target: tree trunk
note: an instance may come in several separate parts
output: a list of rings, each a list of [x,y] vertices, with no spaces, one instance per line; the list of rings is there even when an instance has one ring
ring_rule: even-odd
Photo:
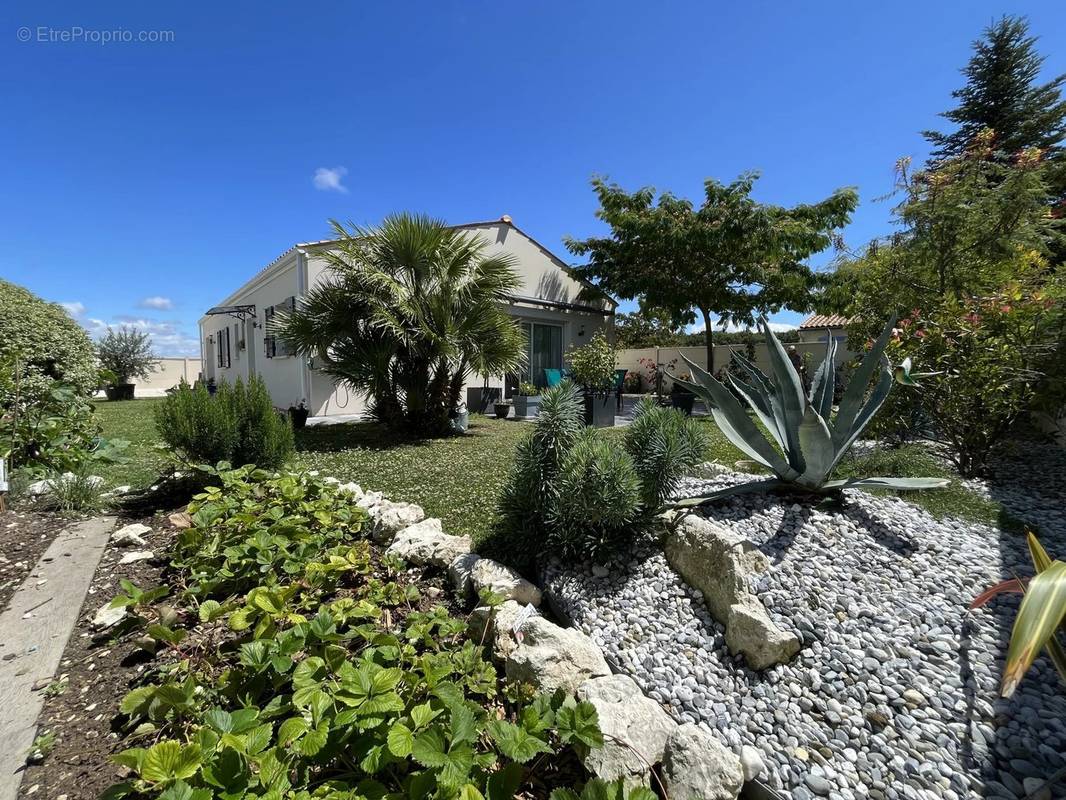
[[[707,372],[713,376],[714,374],[714,351],[712,325],[710,312],[701,308],[700,310],[704,321],[705,327],[706,363]]]

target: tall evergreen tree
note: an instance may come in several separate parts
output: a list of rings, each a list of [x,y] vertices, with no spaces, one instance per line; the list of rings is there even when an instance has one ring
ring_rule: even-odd
[[[923,135],[934,147],[930,157],[930,166],[963,155],[985,129],[995,132],[995,152],[998,158],[1008,159],[1026,148],[1040,148],[1048,160],[1062,158],[1062,143],[1066,133],[1066,100],[1062,99],[1060,89],[1066,81],[1066,74],[1059,75],[1045,83],[1037,83],[1045,59],[1036,49],[1037,38],[1029,35],[1028,21],[1023,17],[1005,16],[985,30],[984,37],[973,43],[973,56],[962,71],[967,83],[952,93],[959,105],[940,115],[959,126],[953,132],[924,131]]]

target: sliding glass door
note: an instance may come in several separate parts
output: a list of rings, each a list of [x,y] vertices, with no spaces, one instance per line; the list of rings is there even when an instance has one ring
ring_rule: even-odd
[[[522,380],[531,382],[540,387],[546,386],[545,369],[561,370],[563,358],[562,345],[562,326],[525,322],[522,327],[527,339],[527,364]]]

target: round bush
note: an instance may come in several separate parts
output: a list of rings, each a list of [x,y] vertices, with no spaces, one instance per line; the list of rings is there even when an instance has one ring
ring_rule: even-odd
[[[44,396],[58,382],[67,384],[80,393],[89,394],[96,388],[97,376],[93,346],[86,332],[59,305],[46,302],[24,288],[0,279],[0,361],[9,366],[17,356],[25,376],[23,390],[24,396]]]

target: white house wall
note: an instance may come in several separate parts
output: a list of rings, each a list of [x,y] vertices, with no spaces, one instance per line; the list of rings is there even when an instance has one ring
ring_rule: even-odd
[[[219,330],[228,325],[231,331],[238,321],[226,314],[201,318],[200,324],[205,356],[205,375],[214,376],[217,381],[234,382],[238,377],[247,380],[251,368],[264,380],[276,407],[285,408],[307,400],[303,378],[303,359],[297,356],[265,357],[265,314],[268,307],[282,303],[288,298],[299,294],[298,268],[300,263],[300,256],[294,252],[287,255],[284,260],[267,271],[263,279],[254,280],[246,287],[226,300],[225,305],[254,305],[256,309],[255,328],[248,322],[239,323],[245,342],[245,350],[239,347],[237,341],[233,340],[231,350],[231,365],[228,369],[217,367],[217,346]],[[208,336],[214,336],[214,345],[207,345]]]

